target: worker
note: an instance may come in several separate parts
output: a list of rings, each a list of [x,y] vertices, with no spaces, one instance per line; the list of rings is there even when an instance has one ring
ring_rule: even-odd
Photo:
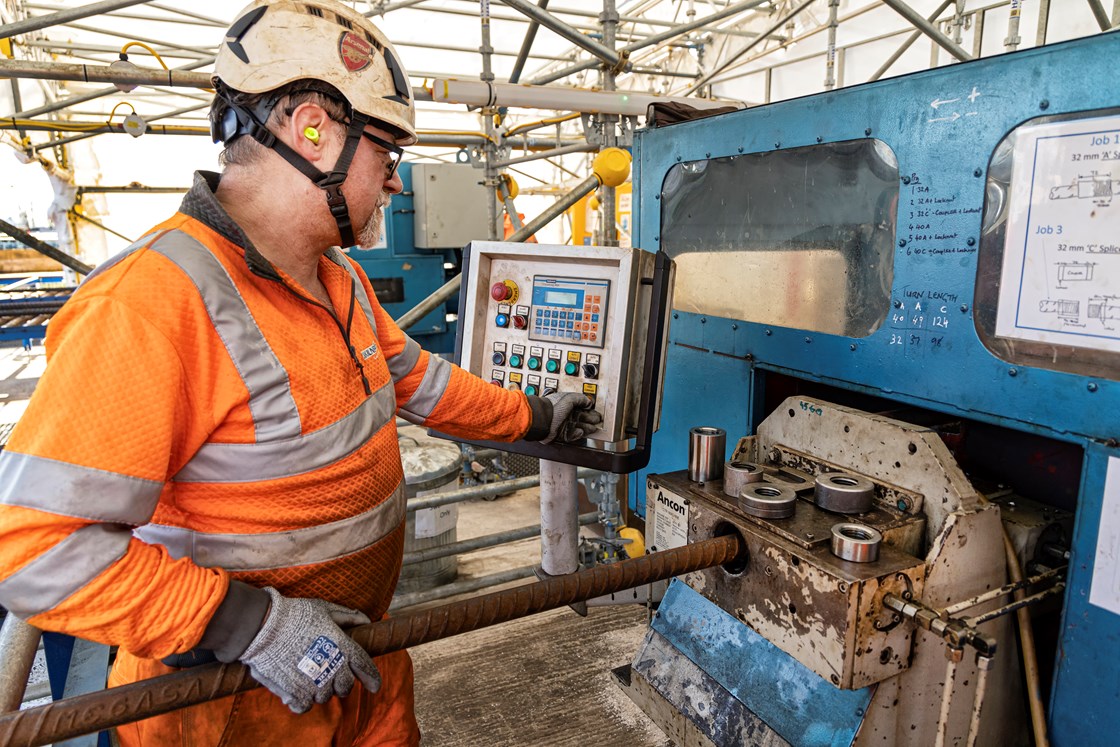
[[[411,85],[392,45],[368,19],[336,0],[256,0],[239,14],[222,41],[214,67],[213,135],[224,143],[222,175],[199,172],[178,213],[95,270],[53,320],[47,340],[48,366],[0,461],[0,604],[35,626],[119,647],[109,686],[150,678],[196,663],[240,661],[266,687],[118,728],[121,745],[417,745],[410,657],[403,651],[371,659],[341,629],[385,616],[402,562],[406,509],[395,417],[467,439],[581,440],[601,421],[588,399],[574,392],[538,398],[496,387],[419,348],[382,309],[367,278],[339,247],[376,243],[387,198],[403,189],[397,171],[403,147],[416,141]]]

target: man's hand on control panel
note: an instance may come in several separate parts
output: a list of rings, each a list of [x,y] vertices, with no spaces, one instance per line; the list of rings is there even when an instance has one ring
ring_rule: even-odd
[[[529,440],[538,440],[542,443],[550,443],[554,441],[565,443],[582,440],[598,429],[602,422],[602,415],[593,408],[591,400],[582,394],[573,392],[562,393],[556,392],[542,397],[528,396],[533,415],[533,422],[524,439]]]

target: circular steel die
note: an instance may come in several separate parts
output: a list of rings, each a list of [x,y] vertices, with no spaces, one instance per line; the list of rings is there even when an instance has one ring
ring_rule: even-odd
[[[688,478],[693,482],[708,482],[722,477],[726,450],[726,434],[724,430],[714,427],[699,426],[690,429],[689,438]]]
[[[882,536],[879,531],[869,526],[853,523],[840,523],[833,525],[831,531],[831,550],[834,555],[844,560],[862,563],[875,562],[878,558]]]
[[[786,518],[794,514],[796,502],[796,493],[792,489],[770,483],[756,483],[743,486],[738,499],[738,504],[741,510],[752,516],[769,519]]]
[[[756,464],[743,461],[729,461],[724,466],[723,490],[725,494],[734,498],[738,498],[743,487],[748,484],[762,482],[764,475],[763,470]]]
[[[867,512],[872,508],[874,495],[874,485],[871,480],[858,475],[840,472],[823,473],[815,479],[814,502],[821,508],[828,511],[845,514],[858,514]]]

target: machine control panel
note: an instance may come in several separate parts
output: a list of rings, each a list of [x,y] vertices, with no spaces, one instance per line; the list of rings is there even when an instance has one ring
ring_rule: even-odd
[[[642,381],[646,373],[651,304],[657,255],[632,248],[556,246],[474,241],[464,252],[464,277],[460,308],[459,365],[499,386],[541,397],[557,392],[577,392],[586,396],[603,417],[603,425],[583,446],[615,451],[637,432]],[[666,259],[665,284],[671,283],[671,263]]]

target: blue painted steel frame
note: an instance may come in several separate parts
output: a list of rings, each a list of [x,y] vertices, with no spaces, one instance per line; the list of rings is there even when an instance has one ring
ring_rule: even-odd
[[[908,305],[908,292],[936,293],[948,327],[917,329],[888,319],[867,338],[853,338],[686,313],[674,314],[667,361],[663,411],[650,465],[632,481],[631,508],[644,515],[644,474],[680,469],[687,460],[687,429],[698,424],[725,427],[730,451],[737,436],[751,432],[765,413],[756,411],[756,370],[773,371],[1078,444],[1086,449],[1071,573],[1051,705],[1052,735],[1055,745],[1093,744],[1120,730],[1120,664],[1114,654],[1120,638],[1120,617],[1087,603],[1104,485],[1105,453],[1120,435],[1120,383],[1003,362],[982,346],[973,322],[972,310],[987,166],[995,146],[1013,127],[1037,117],[1120,106],[1120,87],[1115,85],[1115,60],[1120,59],[1120,33],[1115,32],[663,128],[638,132],[634,147],[636,244],[652,251],[660,248],[660,189],[667,173],[676,163],[873,137],[892,147],[902,175],[917,177],[929,196],[950,200],[957,213],[940,219],[933,232],[951,238],[922,241],[923,254],[896,248],[891,302]],[[933,100],[966,99],[974,91],[973,115],[953,119],[947,107],[931,108]],[[897,238],[913,246],[906,219],[900,217]],[[917,336],[918,345],[891,345],[892,335]],[[900,204],[918,194],[909,183],[900,184]]]

